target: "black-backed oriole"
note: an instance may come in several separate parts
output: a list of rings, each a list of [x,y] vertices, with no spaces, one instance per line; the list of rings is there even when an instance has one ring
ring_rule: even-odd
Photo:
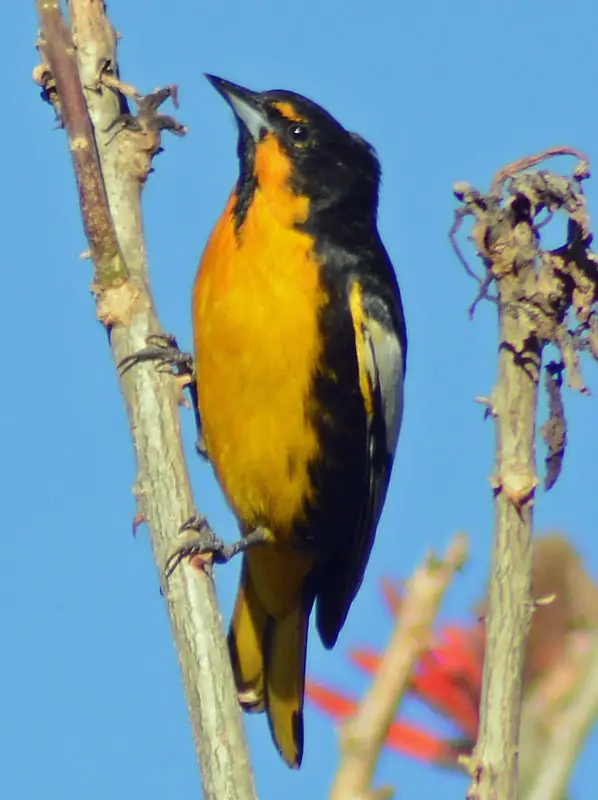
[[[239,592],[229,634],[231,656],[241,703],[248,710],[266,710],[275,743],[288,765],[299,766],[303,748],[303,697],[308,619],[315,602],[317,627],[325,648],[333,647],[364,575],[387,490],[401,420],[406,351],[405,325],[397,279],[376,227],[380,168],[373,148],[310,100],[289,91],[254,92],[214,76],[207,77],[233,109],[239,129],[240,177],[203,253],[193,292],[192,313],[199,408],[207,454],[244,534],[260,528],[266,542],[245,552]]]

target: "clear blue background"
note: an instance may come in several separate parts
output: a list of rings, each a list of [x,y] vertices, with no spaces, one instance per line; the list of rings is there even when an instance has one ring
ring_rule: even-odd
[[[455,0],[400,3],[383,0],[305,0],[300,3],[111,0],[110,15],[123,36],[119,52],[123,78],[145,91],[174,81],[180,85],[180,118],[191,130],[185,140],[165,137],[166,153],[157,160],[143,199],[152,282],[163,325],[190,346],[189,293],[200,251],[236,177],[235,130],[229,110],[201,75],[207,70],[255,88],[288,88],[309,95],[376,145],[384,167],[379,225],[400,277],[410,334],[406,416],[390,495],[366,581],[335,652],[325,654],[315,636],[311,637],[309,672],[359,694],[366,682],[345,660],[347,647],[360,643],[383,647],[391,628],[377,588],[381,575],[408,576],[429,546],[442,551],[454,531],[465,530],[471,537],[471,562],[448,594],[441,618],[465,620],[486,579],[492,518],[488,476],[492,467],[493,431],[472,398],[493,388],[496,350],[494,308],[482,307],[471,324],[465,312],[476,290],[448,247],[447,234],[453,212],[452,182],[464,178],[485,189],[495,169],[517,157],[562,142],[583,148],[598,163],[596,37],[598,11],[594,2]],[[0,796],[17,800],[50,797],[69,799],[199,797],[200,788],[176,659],[145,531],[132,539],[134,463],[125,417],[103,331],[93,315],[90,264],[77,258],[85,248],[65,138],[31,80],[37,23],[32,2],[0,5],[4,96],[1,182],[0,328],[3,340],[0,421]],[[549,495],[537,497],[537,529],[558,528],[570,533],[592,572],[598,574],[596,531],[596,400],[566,394],[570,439],[563,478]],[[261,799],[325,797],[338,756],[331,722],[307,708],[305,766],[291,773],[279,762],[262,717],[246,721]],[[467,781],[387,752],[381,760],[378,781],[394,784],[401,798],[463,798]],[[236,529],[206,465],[195,458],[192,470],[198,501],[219,531],[232,538]],[[594,733],[574,774],[573,797],[593,798],[598,778]],[[230,612],[238,565],[218,569],[217,583],[225,614]],[[598,184],[589,182],[588,201],[598,220]],[[410,718],[435,724],[430,714],[408,703]],[[185,429],[191,455],[193,429],[187,413]],[[598,370],[590,368],[586,377],[598,389]]]

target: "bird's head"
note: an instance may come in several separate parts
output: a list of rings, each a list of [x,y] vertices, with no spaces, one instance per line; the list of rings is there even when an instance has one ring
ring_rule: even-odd
[[[232,108],[239,128],[240,194],[259,190],[275,204],[289,191],[296,199],[293,221],[298,225],[322,213],[341,213],[346,224],[352,221],[370,221],[376,216],[380,175],[379,163],[373,148],[358,135],[347,130],[324,109],[309,99],[290,91],[278,90],[256,92],[209,74],[208,79]]]

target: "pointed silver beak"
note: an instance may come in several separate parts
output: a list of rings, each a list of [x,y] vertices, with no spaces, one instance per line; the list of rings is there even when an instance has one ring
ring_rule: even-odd
[[[265,132],[272,130],[272,126],[268,119],[262,103],[259,94],[248,89],[213,75],[207,74],[205,76],[231,107],[238,121],[244,125],[253,139],[258,142]]]

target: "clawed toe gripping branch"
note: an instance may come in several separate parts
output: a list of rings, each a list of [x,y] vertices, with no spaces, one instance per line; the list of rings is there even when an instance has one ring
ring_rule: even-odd
[[[486,404],[496,425],[496,464],[491,480],[495,504],[495,532],[487,620],[487,636],[479,737],[468,766],[472,779],[469,800],[515,800],[518,796],[518,748],[525,644],[533,607],[531,599],[532,548],[531,544],[533,509],[537,484],[535,453],[537,399],[545,349],[551,347],[556,357],[545,366],[550,418],[541,430],[548,447],[546,487],[550,488],[558,478],[565,450],[566,428],[561,392],[562,375],[570,388],[587,393],[579,368],[579,353],[588,351],[598,358],[597,300],[598,296],[598,258],[590,250],[591,232],[581,182],[589,176],[587,160],[577,151],[567,148],[554,148],[510,164],[496,175],[487,195],[464,183],[455,185],[455,195],[461,203],[450,236],[468,273],[477,279],[481,288],[471,309],[495,287],[499,321],[499,360],[497,385]],[[484,276],[478,279],[458,247],[455,237],[464,218],[473,218],[471,237],[484,266]],[[545,224],[557,213],[567,216],[567,242],[555,249],[544,249],[541,238]],[[570,178],[544,170],[529,171],[549,157],[569,154],[580,159]]]
[[[119,362],[118,369],[122,375],[138,364],[145,362],[156,362],[156,370],[174,375],[182,389],[187,389],[191,398],[191,405],[194,414],[197,432],[196,451],[202,458],[208,459],[207,450],[201,429],[201,421],[194,363],[192,354],[180,350],[176,338],[170,334],[161,333],[148,336],[146,340],[146,347],[126,357]]]
[[[157,368],[171,373],[176,369],[176,375],[182,377],[188,377],[189,381],[195,381],[194,363],[192,355],[181,351],[175,337],[169,334],[152,334],[146,339],[147,347],[140,350],[124,358],[118,365],[122,375],[138,363],[145,361],[158,361]]]
[[[197,556],[209,556],[212,561],[219,564],[227,563],[234,557],[252,547],[269,543],[273,537],[265,528],[257,528],[230,545],[226,545],[220,538],[216,536],[203,515],[193,515],[179,528],[180,534],[187,534],[184,541],[167,558],[164,568],[164,577],[167,581],[184,558],[192,559]]]

